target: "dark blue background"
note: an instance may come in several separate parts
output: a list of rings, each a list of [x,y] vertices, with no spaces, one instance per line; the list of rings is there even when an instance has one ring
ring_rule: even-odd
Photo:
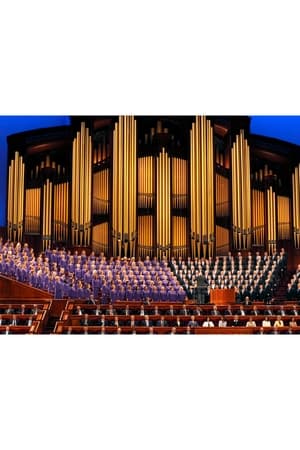
[[[0,154],[1,158],[0,171],[0,226],[4,226],[6,223],[5,210],[6,212],[6,196],[7,182],[6,178],[7,162],[7,146],[6,139],[8,135],[28,130],[45,127],[49,127],[69,124],[70,120],[69,116],[0,116]],[[295,143],[300,145],[300,116],[251,116],[251,124],[250,129],[252,133],[279,138],[280,139]]]

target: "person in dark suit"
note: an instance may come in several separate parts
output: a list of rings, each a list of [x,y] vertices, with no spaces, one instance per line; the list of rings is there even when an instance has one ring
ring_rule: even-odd
[[[152,321],[149,320],[149,316],[147,315],[145,315],[143,319],[140,323],[141,326],[150,327],[152,326]]]
[[[164,327],[168,326],[168,324],[164,317],[165,316],[161,316],[161,317],[157,322],[157,326]]]
[[[275,315],[275,314],[272,309],[273,308],[268,307],[264,312],[265,317],[266,316],[270,316]]]
[[[246,305],[247,306],[252,304],[252,303],[248,295],[246,295],[244,301],[244,305]]]
[[[101,314],[101,305],[99,304],[97,304],[96,309],[93,310],[92,314],[98,316],[102,315]]]
[[[81,315],[79,316],[83,315],[83,313],[81,309],[80,305],[77,305],[75,310],[74,313],[76,315]],[[32,311],[31,312],[32,314]]]
[[[14,309],[13,309],[11,304],[9,304],[8,307],[5,312],[7,314],[13,314],[14,313]]]
[[[237,313],[239,314],[237,315],[244,316],[246,315],[246,313],[244,309],[243,305],[241,305]]]
[[[86,326],[86,328],[89,324],[89,316],[88,314],[84,314],[84,315],[80,321],[80,325],[82,326]]]
[[[231,307],[232,306],[228,305],[225,311],[225,315],[229,315],[229,316],[233,315],[233,313],[231,309]]]
[[[186,305],[183,305],[180,311],[180,315],[187,316],[189,315],[188,309],[187,309]]]
[[[259,314],[259,312],[256,305],[254,305],[252,310],[250,314],[253,316],[258,316]]]
[[[290,315],[298,316],[299,314],[299,312],[296,305],[293,305],[293,306],[290,312]]]
[[[18,324],[17,316],[14,314],[13,314],[10,325],[15,326],[19,325]]]
[[[283,305],[281,305],[279,310],[277,311],[277,315],[284,316],[286,315],[286,313]]]
[[[174,310],[173,305],[170,305],[169,309],[166,311],[166,315],[170,316],[174,316],[175,314]]]
[[[115,316],[116,312],[113,307],[111,303],[106,311],[106,315]]]
[[[188,325],[190,328],[194,328],[199,326],[198,322],[195,320],[195,316],[193,315],[192,314],[190,321],[189,320]]]
[[[22,304],[18,311],[18,314],[23,315],[25,315],[29,313],[28,309],[25,307],[25,304]]]
[[[37,305],[38,304],[34,304],[31,312],[32,315],[37,315],[40,311]]]
[[[233,320],[232,322],[232,326],[237,327],[238,327],[242,326],[242,324],[240,320],[239,319],[238,315],[235,315]]]
[[[221,315],[219,311],[218,310],[216,305],[214,305],[212,311],[211,310],[211,315],[216,316],[217,316]]]
[[[101,318],[99,321],[99,326],[104,327],[106,326],[106,319],[104,313],[103,315],[102,313]]]
[[[202,309],[198,306],[193,310],[193,313],[192,314],[198,317],[203,315],[203,313]]]

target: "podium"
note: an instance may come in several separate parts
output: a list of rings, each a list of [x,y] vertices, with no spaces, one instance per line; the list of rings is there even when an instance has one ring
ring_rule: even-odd
[[[221,305],[234,304],[235,302],[235,290],[234,288],[232,289],[211,289],[210,292],[210,303],[214,303],[216,305]]]

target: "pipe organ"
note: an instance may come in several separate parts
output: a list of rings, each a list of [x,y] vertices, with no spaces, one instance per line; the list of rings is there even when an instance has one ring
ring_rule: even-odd
[[[176,257],[182,256],[184,259],[189,255],[188,236],[188,221],[185,213],[188,207],[188,161],[177,157],[172,157],[171,166],[172,191],[171,196],[172,202],[171,207],[173,212],[172,215],[171,230],[172,228],[171,249],[172,254]]]
[[[124,256],[129,257],[135,255],[136,243],[136,197],[137,171],[136,167],[137,163],[136,158],[136,122],[132,116],[121,116],[115,125],[113,133],[113,150],[112,203],[112,229],[113,251],[113,256]]]
[[[104,170],[94,173],[93,178],[93,214],[102,215],[107,215],[109,211],[109,169],[104,169]]]
[[[276,251],[277,230],[276,211],[276,195],[271,185],[271,187],[267,189],[267,215],[268,219],[267,230],[267,235],[268,253],[272,253]]]
[[[169,258],[171,251],[171,185],[170,181],[171,169],[170,159],[164,147],[157,158],[157,257],[161,258],[165,257]]]
[[[203,257],[213,256],[214,251],[215,229],[215,216],[214,211],[215,207],[214,202],[215,197],[214,192],[214,172],[213,139],[213,129],[210,121],[203,117],[198,116],[193,124],[190,134],[191,151],[190,152],[190,164],[191,214],[191,220],[192,256],[196,257],[205,256]]]
[[[295,168],[292,174],[292,190],[293,212],[293,235],[295,248],[300,249],[300,163]]]
[[[172,247],[172,255],[176,257],[182,256],[183,258],[187,258],[188,254],[188,248],[186,240],[187,232],[187,217],[173,216],[172,219],[172,228],[173,232]]]
[[[288,143],[276,142],[249,133],[249,121],[246,117],[155,116],[89,116],[72,118],[72,126],[21,133],[8,138],[7,235],[10,240],[38,243],[40,251],[52,246],[86,247],[99,253],[123,257],[209,257],[226,254],[230,250],[266,249],[271,252],[276,250],[280,241],[293,239],[294,249],[300,249],[300,155]]]
[[[69,220],[69,182],[59,183],[54,185],[54,191],[53,220],[53,240],[57,242],[60,241],[68,241],[69,237],[69,232],[68,228]]]
[[[94,252],[99,253],[108,254],[108,238],[107,240],[108,232],[108,222],[104,222],[93,227],[92,247]]]
[[[187,177],[188,173],[188,165],[186,160],[174,157],[172,159],[172,208],[181,209],[186,209],[188,205],[188,181]]]
[[[239,135],[236,136],[236,140],[232,146],[231,157],[232,192],[232,217],[233,239],[233,247],[236,249],[249,249],[251,245],[251,202],[250,179],[250,157],[249,146],[243,130],[241,130]]]
[[[286,240],[290,239],[290,231],[291,227],[290,218],[290,201],[289,197],[283,196],[279,196],[278,194],[277,199],[278,222],[278,239],[281,240]]]
[[[265,200],[265,192],[257,189],[251,189],[252,211],[252,227],[253,231],[252,238],[253,245],[263,246],[265,241]]]
[[[26,203],[25,210],[25,233],[30,234],[39,234],[40,232],[41,204],[41,188],[35,188],[31,189],[26,189],[25,198],[25,205]]]
[[[216,228],[216,255],[218,256],[227,255],[229,250],[230,250],[229,239],[229,229],[217,225]]]
[[[154,156],[147,156],[138,158],[138,207],[141,208],[148,209],[154,207],[154,197],[155,193],[154,182],[154,173],[155,169],[154,164]]]
[[[51,246],[51,239],[52,211],[52,196],[53,184],[47,179],[43,187],[43,206],[42,229],[42,234],[43,250]]]
[[[23,234],[23,218],[24,196],[24,179],[25,167],[22,156],[20,156],[19,152],[15,152],[14,157],[11,161],[9,166],[8,179],[8,203],[7,212],[8,234],[8,239],[15,241],[21,241]]]
[[[227,217],[229,214],[229,179],[217,173],[216,176],[216,216],[219,217]]]
[[[85,127],[85,123],[82,121],[80,131],[78,131],[76,137],[73,142],[72,163],[72,195],[71,212],[72,244],[76,246],[89,246],[91,242],[91,199],[92,159],[92,144],[91,137],[89,133],[89,129]]]
[[[154,252],[153,248],[154,244],[153,235],[153,216],[150,215],[138,216],[138,255],[142,257],[142,258],[146,258],[146,256],[152,257],[154,256]]]

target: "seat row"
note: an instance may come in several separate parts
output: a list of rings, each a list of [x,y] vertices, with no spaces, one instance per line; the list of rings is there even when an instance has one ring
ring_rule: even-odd
[[[262,328],[264,327],[232,327],[220,328],[186,327],[133,327],[135,328],[128,327],[106,326],[107,327],[91,326],[74,326],[66,325],[63,323],[58,322],[55,329],[55,334],[64,334],[71,335],[76,334],[93,335],[97,334],[104,335],[134,335],[138,334],[143,335],[148,335],[152,334],[161,335],[174,335],[176,334],[181,335],[204,334],[260,334],[258,335],[267,334],[286,334],[290,335],[295,334],[300,334],[300,327],[296,327],[294,328],[285,326],[280,328],[272,327]]]
[[[65,309],[72,314],[80,316],[85,314],[94,315],[105,315],[109,316],[122,315],[130,316],[131,315],[138,315],[142,316],[149,315],[182,316],[189,316],[193,315],[198,316],[232,316],[236,315],[243,316],[283,316],[300,316],[300,309],[296,304],[276,305],[265,305],[261,303],[250,305],[227,305],[223,306],[209,305],[203,305],[199,306],[194,304],[162,303],[156,303],[145,304],[142,302],[131,302],[133,303],[116,302],[112,304],[88,304],[83,302],[69,301]]]
[[[9,299],[7,300],[1,299],[0,308],[0,334],[38,334],[42,331],[44,324],[51,302],[49,301],[42,303],[33,303],[24,301],[24,304],[15,299]]]

